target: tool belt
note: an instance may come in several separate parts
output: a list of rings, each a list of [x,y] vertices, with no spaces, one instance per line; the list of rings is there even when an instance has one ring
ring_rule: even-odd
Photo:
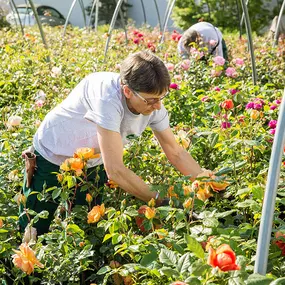
[[[22,156],[25,160],[26,179],[26,187],[29,188],[30,188],[31,184],[35,169],[37,168],[36,161],[36,157],[35,153],[29,150],[27,150],[22,153]]]

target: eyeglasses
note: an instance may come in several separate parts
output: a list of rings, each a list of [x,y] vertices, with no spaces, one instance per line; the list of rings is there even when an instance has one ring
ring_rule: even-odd
[[[153,105],[162,100],[169,94],[169,89],[162,97],[158,98],[151,98],[147,99],[141,96],[139,93],[132,89],[128,86],[131,91],[142,100],[148,105]]]

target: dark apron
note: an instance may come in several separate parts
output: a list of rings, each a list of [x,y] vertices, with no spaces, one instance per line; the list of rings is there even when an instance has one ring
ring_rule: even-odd
[[[51,187],[56,186],[60,187],[60,184],[58,183],[57,176],[54,172],[59,172],[60,167],[48,161],[44,158],[35,150],[37,168],[35,170],[31,185],[28,189],[26,186],[26,172],[24,178],[23,193],[27,199],[26,206],[27,209],[30,209],[38,213],[44,210],[48,211],[49,213],[48,219],[39,219],[39,221],[33,225],[37,230],[38,235],[48,232],[50,224],[54,218],[54,214],[58,206],[57,202],[52,200],[50,201],[39,201],[36,194],[28,195],[33,191],[42,192],[44,186],[46,190]],[[100,189],[107,181],[107,176],[105,171],[102,165],[90,168],[87,170],[88,181],[93,181],[97,189]],[[76,192],[76,196],[75,200],[74,205],[89,205],[86,201],[86,197],[87,191],[80,191],[79,187]],[[21,232],[24,232],[25,228],[29,222],[26,214],[23,214],[24,210],[23,204],[19,208],[20,216],[19,220],[20,228]],[[92,202],[93,205],[100,204],[102,199],[102,195],[98,195]]]

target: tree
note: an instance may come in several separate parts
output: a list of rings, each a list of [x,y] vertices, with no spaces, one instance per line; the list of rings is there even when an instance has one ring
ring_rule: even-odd
[[[194,24],[198,22],[199,19],[210,22],[224,31],[227,30],[231,31],[240,29],[239,28],[242,11],[240,0],[177,0],[173,11],[172,18],[177,26],[185,30]],[[264,27],[268,25],[270,20],[273,18],[273,13],[269,8],[269,4],[272,1],[266,0],[249,0],[248,7],[252,30],[258,33],[260,33]]]

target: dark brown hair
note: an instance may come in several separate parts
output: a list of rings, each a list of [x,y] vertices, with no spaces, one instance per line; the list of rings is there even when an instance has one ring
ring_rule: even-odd
[[[168,90],[170,83],[170,76],[166,67],[162,60],[155,55],[149,51],[142,51],[129,55],[121,64],[120,71],[120,75],[122,84],[126,84],[132,89],[136,91],[141,92],[152,94],[160,94]]]
[[[201,38],[200,34],[196,31],[190,28],[191,29],[186,30],[183,35],[181,39],[183,46],[189,54],[191,46],[191,45],[189,44],[194,43],[198,45],[200,44]]]

